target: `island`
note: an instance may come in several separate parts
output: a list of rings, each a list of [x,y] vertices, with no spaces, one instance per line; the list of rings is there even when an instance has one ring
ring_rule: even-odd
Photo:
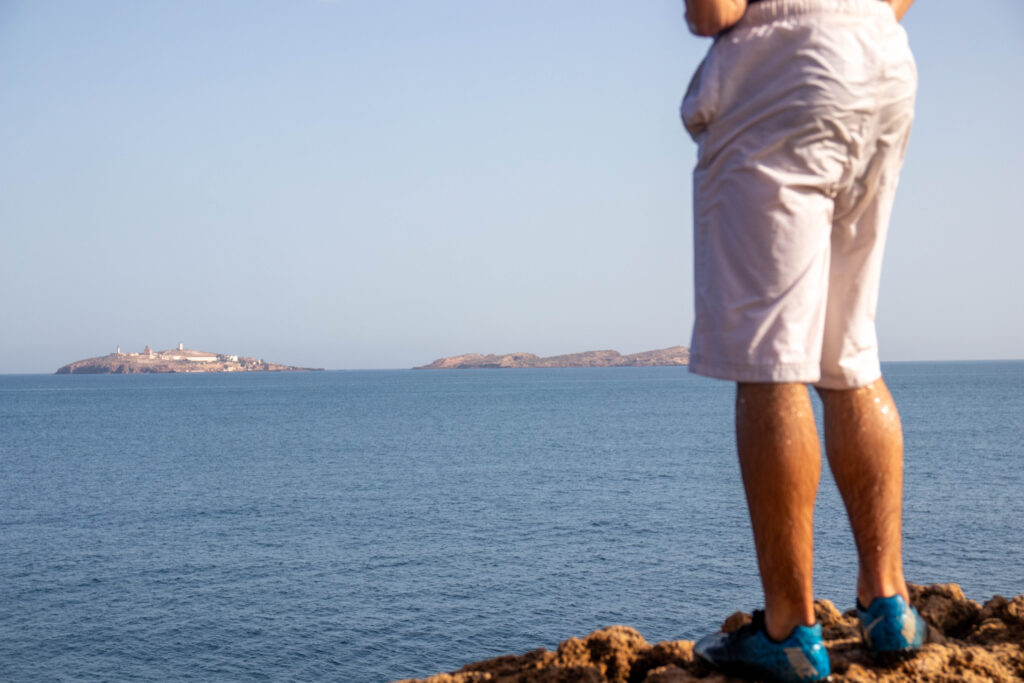
[[[55,374],[129,374],[152,373],[198,373],[319,371],[323,368],[304,368],[268,362],[261,359],[187,349],[180,343],[177,348],[160,351],[154,351],[147,345],[142,352],[122,353],[119,346],[114,354],[81,360],[60,367]]]
[[[598,367],[680,366],[689,364],[689,349],[681,345],[668,348],[625,355],[613,350],[601,350],[546,357],[540,357],[531,353],[513,353],[501,355],[491,354],[486,355],[473,353],[437,359],[430,364],[413,368],[418,370],[425,369],[471,369],[494,368],[565,368]]]

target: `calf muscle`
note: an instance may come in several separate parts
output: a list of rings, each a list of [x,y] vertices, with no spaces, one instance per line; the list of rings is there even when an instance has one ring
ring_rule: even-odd
[[[830,467],[847,509],[857,548],[859,560],[858,597],[865,607],[874,598],[899,594],[908,597],[902,570],[901,539],[903,452],[902,428],[895,405],[882,379],[867,386],[850,390],[818,390],[824,404],[826,449]]]

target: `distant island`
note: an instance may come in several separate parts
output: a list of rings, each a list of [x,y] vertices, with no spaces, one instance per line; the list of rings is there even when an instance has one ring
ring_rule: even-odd
[[[318,371],[323,368],[303,368],[268,362],[260,359],[208,352],[184,348],[182,343],[177,348],[161,351],[154,351],[147,345],[141,353],[122,353],[119,346],[114,354],[77,361],[63,366],[54,374],[127,374],[150,373],[200,373]]]
[[[592,351],[547,357],[542,357],[529,353],[513,353],[501,355],[490,354],[486,355],[472,353],[438,359],[428,365],[419,366],[412,369],[470,369],[493,368],[556,368],[601,367],[674,366],[680,366],[689,364],[689,348],[681,346],[674,346],[669,348],[625,355],[613,350]]]

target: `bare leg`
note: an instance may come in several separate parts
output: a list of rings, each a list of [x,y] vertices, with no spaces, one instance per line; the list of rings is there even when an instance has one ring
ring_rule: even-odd
[[[740,384],[737,388],[736,421],[738,453],[750,514],[765,598],[765,615],[768,634],[775,639],[785,639],[796,625],[812,625],[814,620],[812,576],[813,570],[813,509],[820,473],[820,449],[807,388],[801,384]]]
[[[831,469],[846,506],[857,548],[860,568],[857,589],[858,600],[867,608],[875,597],[888,597],[899,594],[908,599],[901,558],[901,527],[903,444],[900,420],[894,403],[883,380],[879,379],[870,385],[852,390],[818,390],[824,404],[826,449]]]

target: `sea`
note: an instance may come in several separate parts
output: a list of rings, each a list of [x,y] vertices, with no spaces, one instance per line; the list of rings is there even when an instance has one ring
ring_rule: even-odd
[[[614,623],[633,626],[649,641],[701,637],[734,611],[758,608],[761,594],[733,442],[733,387],[674,367],[627,368],[150,375],[0,375],[0,681],[389,681],[453,670],[472,661],[545,647]],[[884,370],[905,426],[905,562],[908,579],[919,584],[957,582],[973,600],[1024,593],[1024,362],[887,363]],[[815,593],[846,610],[854,601],[856,556],[841,502],[825,467],[816,508]]]

